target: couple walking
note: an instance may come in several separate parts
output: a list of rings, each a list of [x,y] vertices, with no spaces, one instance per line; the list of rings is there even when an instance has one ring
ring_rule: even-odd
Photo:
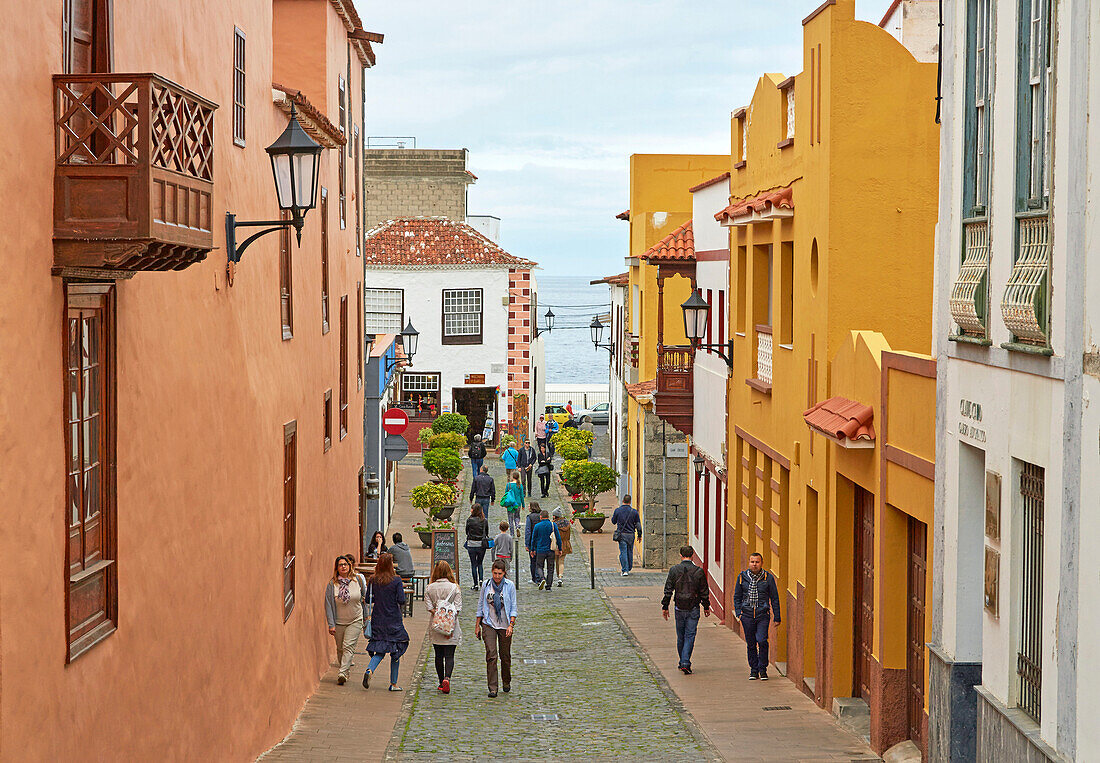
[[[497,697],[502,679],[504,693],[511,690],[511,646],[513,630],[518,611],[515,585],[505,577],[505,562],[496,559],[492,565],[490,579],[480,588],[473,635],[484,643],[489,698]],[[433,647],[439,692],[449,695],[457,648],[461,645],[462,633],[458,615],[462,608],[461,589],[449,564],[443,560],[434,565],[430,583],[425,590],[425,605],[430,615],[429,634]]]

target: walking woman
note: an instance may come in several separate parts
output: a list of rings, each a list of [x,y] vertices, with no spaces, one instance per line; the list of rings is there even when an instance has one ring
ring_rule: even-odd
[[[429,632],[434,651],[436,672],[439,680],[438,691],[447,695],[450,691],[450,680],[454,666],[456,649],[461,643],[462,636],[458,615],[462,607],[461,591],[450,565],[445,561],[437,561],[433,568],[430,581],[424,592],[424,601],[430,617]]]
[[[472,590],[478,590],[484,577],[483,568],[483,558],[488,547],[489,531],[489,526],[479,503],[474,502],[471,507],[471,513],[465,525],[466,537],[465,543],[471,562],[471,571],[473,579]]]
[[[334,561],[334,572],[325,592],[325,612],[329,633],[335,638],[339,668],[337,682],[340,686],[345,684],[351,667],[355,648],[363,628],[363,602],[366,595],[363,577],[355,572],[347,557],[341,556]]]
[[[545,444],[541,444],[538,456],[536,472],[539,478],[542,499],[548,497],[548,493],[550,486],[550,477],[553,466],[553,456]]]
[[[562,507],[554,508],[553,515],[553,520],[560,533],[562,543],[561,548],[561,552],[556,558],[557,586],[559,587],[563,586],[565,560],[567,555],[572,553],[571,542],[571,523],[570,519],[565,517]]]
[[[403,691],[398,685],[399,662],[409,644],[409,636],[402,622],[402,608],[407,599],[401,578],[395,572],[392,554],[382,553],[378,558],[375,570],[368,583],[368,598],[372,599],[371,626],[367,651],[370,656],[370,661],[363,678],[363,688],[369,688],[370,679],[386,654],[390,654],[390,680],[389,691]]]
[[[506,510],[509,524],[513,534],[518,530],[520,519],[520,513],[525,505],[525,492],[521,480],[520,474],[516,473],[510,479],[500,503]]]
[[[382,532],[376,531],[372,537],[367,552],[367,558],[377,559],[380,554],[389,552],[385,542],[385,537]]]

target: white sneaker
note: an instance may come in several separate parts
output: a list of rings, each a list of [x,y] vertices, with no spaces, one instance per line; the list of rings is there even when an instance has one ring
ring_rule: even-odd
[[[621,576],[625,577],[628,576],[628,573],[624,571],[622,573],[621,571]]]

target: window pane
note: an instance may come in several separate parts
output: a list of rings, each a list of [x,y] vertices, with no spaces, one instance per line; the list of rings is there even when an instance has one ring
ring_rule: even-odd
[[[89,316],[83,318],[83,355],[85,365],[98,362],[99,355],[98,340],[98,319],[94,316]]]
[[[85,520],[90,519],[98,514],[101,508],[100,503],[100,467],[96,465],[84,473],[84,514]]]
[[[69,524],[71,528],[80,525],[81,521],[81,500],[82,494],[79,473],[74,473],[69,476],[69,483],[68,487],[70,511],[69,512]]]
[[[83,395],[84,399],[83,416],[86,417],[99,413],[100,409],[99,390],[99,366],[84,371],[84,380]]]
[[[85,468],[89,467],[99,461],[99,427],[100,425],[98,416],[93,416],[92,418],[85,420],[83,424],[84,430],[84,440],[83,445],[84,457],[83,459]]]
[[[70,370],[68,377],[69,407],[68,421],[72,422],[80,420],[81,416],[80,386],[80,375],[78,370]]]
[[[79,349],[80,345],[79,334],[80,323],[78,319],[70,317],[67,322],[68,326],[68,367],[71,369],[79,368],[80,364]]]

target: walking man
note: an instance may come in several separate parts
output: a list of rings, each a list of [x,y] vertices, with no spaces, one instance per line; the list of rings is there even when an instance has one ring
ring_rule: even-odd
[[[662,601],[662,615],[666,622],[669,618],[668,606],[671,599],[675,599],[675,622],[677,638],[678,668],[686,675],[691,675],[691,659],[699,621],[699,608],[701,604],[705,616],[710,617],[709,586],[703,569],[693,563],[694,549],[690,546],[684,546],[680,548],[681,562],[670,569],[665,583]]]
[[[777,626],[781,623],[780,605],[775,575],[763,569],[763,557],[756,551],[749,556],[748,568],[739,574],[734,591],[733,611],[742,624],[747,650],[750,673],[749,680],[768,680],[767,667],[769,663],[768,637],[771,618]]]
[[[556,556],[561,555],[563,546],[561,534],[556,524],[550,520],[549,512],[542,510],[539,515],[540,519],[532,530],[532,544],[534,549],[536,577],[539,589],[551,590],[556,564]]]
[[[486,454],[486,449],[480,434],[476,434],[468,449],[468,453],[471,463],[471,473],[476,476],[481,472],[481,468]]]
[[[628,576],[633,566],[633,556],[635,536],[641,540],[640,517],[638,511],[631,506],[631,495],[624,495],[620,506],[614,512],[611,519],[612,524],[617,526],[612,539],[618,542],[620,553],[619,558],[622,576]]]
[[[545,415],[541,414],[535,424],[534,430],[535,434],[536,442],[540,447],[546,443],[547,437],[547,424]]]
[[[539,504],[537,501],[530,501],[529,504],[530,511],[525,520],[524,541],[524,546],[528,550],[530,558],[530,566],[531,582],[537,584],[536,559],[535,549],[533,543],[533,530],[535,525],[540,521],[541,515]]]
[[[532,485],[534,469],[537,464],[538,458],[538,454],[526,439],[523,446],[519,451],[517,461],[517,465],[521,478],[521,484],[524,489],[524,494],[528,496],[532,494]]]
[[[514,625],[517,616],[516,591],[514,584],[505,577],[505,563],[501,560],[495,560],[492,565],[490,581],[482,587],[476,613],[475,636],[484,641],[486,655],[488,698],[498,697],[498,658],[500,665],[500,678],[503,682],[503,691],[509,693],[511,686],[511,645]]]
[[[475,501],[481,505],[483,514],[487,519],[489,506],[495,501],[495,481],[488,473],[488,466],[481,466],[472,483],[470,497],[470,501]]]

